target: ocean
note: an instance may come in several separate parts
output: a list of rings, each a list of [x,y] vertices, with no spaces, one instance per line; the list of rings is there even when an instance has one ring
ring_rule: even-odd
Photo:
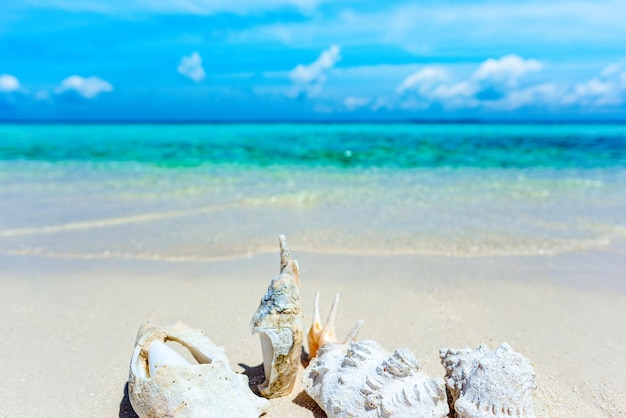
[[[0,253],[10,255],[38,255],[46,257],[152,259],[187,262],[247,256],[275,250],[277,233],[286,233],[293,250],[335,254],[411,254],[470,257],[536,255],[606,249],[626,238],[626,125],[584,124],[2,124],[0,134]]]

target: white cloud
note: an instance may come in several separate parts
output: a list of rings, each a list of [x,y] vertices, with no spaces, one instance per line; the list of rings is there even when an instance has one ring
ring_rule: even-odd
[[[179,73],[188,78],[196,82],[199,82],[205,78],[205,72],[202,66],[202,59],[198,52],[194,52],[189,56],[184,56],[181,60],[179,64],[177,69]]]
[[[543,66],[539,61],[532,59],[526,60],[514,54],[510,54],[498,59],[488,59],[480,65],[473,75],[473,78],[477,80],[487,80],[491,82],[500,83],[510,86],[515,86],[518,82],[519,78],[529,72],[541,70]]]
[[[477,48],[476,42],[486,50],[503,40],[496,37],[504,37],[508,45],[529,45],[529,39],[542,40],[560,44],[595,41],[599,42],[612,43],[615,35],[624,33],[624,15],[626,11],[626,3],[620,0],[603,0],[599,3],[586,0],[555,0],[548,2],[539,0],[515,1],[490,1],[457,2],[452,6],[447,2],[422,1],[402,2],[396,7],[387,8],[386,13],[360,14],[361,25],[365,20],[373,21],[378,24],[373,33],[385,40],[403,46],[408,50],[415,53],[429,52],[440,47],[449,47],[452,42],[458,47],[473,45]],[[432,33],[439,34],[434,39]]]
[[[626,103],[626,83],[622,82],[626,79],[626,71],[618,64],[612,64],[601,71],[599,75],[585,82],[578,83],[573,85],[559,84],[552,82],[546,82],[519,89],[513,89],[502,99],[491,104],[485,103],[487,108],[514,109],[526,106],[549,108],[596,108],[620,106]]]
[[[405,78],[396,90],[402,101],[400,107],[404,108],[423,109],[436,105],[451,109],[468,108],[480,108],[499,111],[508,111],[526,107],[553,109],[560,108],[596,108],[626,105],[626,67],[618,63],[607,66],[598,75],[585,82],[581,82],[574,85],[545,80],[535,84],[522,83],[524,75],[543,68],[543,64],[535,60],[522,58],[515,55],[508,55],[498,59],[489,59],[480,64],[476,70],[464,79],[455,79],[445,70],[438,67],[424,67]]]
[[[601,72],[601,76],[604,77],[609,77],[617,73],[621,70],[621,66],[617,63],[613,63],[604,68]]]
[[[521,78],[527,73],[540,70],[543,65],[539,61],[531,59],[524,59],[516,55],[511,54],[497,59],[489,59],[480,64],[476,70],[466,79],[456,80],[444,69],[440,67],[427,66],[406,77],[402,83],[397,87],[396,92],[402,95],[411,96],[411,103],[418,107],[423,108],[436,103],[449,108],[474,108],[479,106],[516,108],[526,103],[524,98],[536,93],[532,91],[526,91],[524,95],[518,94],[514,100],[506,99],[516,90]]]
[[[590,107],[615,106],[626,103],[626,72],[620,64],[612,64],[605,68],[599,75],[584,83],[580,83],[574,86],[570,92],[564,97],[564,101],[568,104]]]
[[[228,40],[241,43],[256,42],[277,42],[297,46],[314,47],[341,40],[342,45],[359,45],[365,40],[382,49],[390,45],[404,49],[419,56],[448,56],[467,57],[479,50],[497,57],[505,46],[517,51],[534,51],[538,54],[547,55],[567,50],[568,45],[580,43],[588,47],[594,47],[613,55],[621,46],[618,40],[623,38],[626,33],[624,22],[626,3],[622,0],[601,0],[602,7],[588,0],[556,0],[548,2],[539,0],[515,1],[492,0],[473,2],[447,2],[406,1],[390,2],[370,7],[360,7],[355,1],[340,1],[329,11],[319,10],[313,19],[299,19],[262,22],[230,33]]]
[[[375,112],[382,109],[387,110],[392,110],[394,109],[394,105],[387,99],[383,97],[379,97],[371,106],[370,109]]]
[[[447,81],[449,78],[447,71],[439,67],[435,67],[427,66],[417,71],[405,78],[403,82],[398,86],[397,91],[400,94],[406,91],[414,89],[418,90],[423,95],[428,95],[433,88],[443,82]]]
[[[77,75],[73,75],[63,80],[60,85],[56,88],[55,93],[60,94],[69,91],[74,91],[83,97],[89,99],[94,98],[100,94],[100,93],[113,91],[113,86],[108,82],[97,77],[93,77],[84,78]]]
[[[524,88],[510,91],[508,94],[499,100],[490,102],[485,102],[481,103],[484,107],[497,110],[514,110],[525,106],[542,107],[558,107],[561,103],[565,93],[562,88],[553,83],[542,83]]]
[[[316,60],[312,63],[307,65],[301,64],[297,65],[288,75],[295,87],[295,92],[294,96],[305,90],[310,95],[314,95],[320,92],[322,87],[326,80],[326,73],[341,59],[339,46],[335,45],[331,45],[328,49],[324,50]]]
[[[349,111],[353,111],[359,108],[366,106],[369,102],[369,100],[365,98],[353,96],[349,96],[344,99],[343,103],[347,110]]]
[[[21,86],[19,80],[15,76],[7,74],[0,74],[0,92],[10,92],[19,90]]]
[[[403,82],[395,89],[397,93],[403,95],[415,96],[411,102],[417,107],[423,108],[427,107],[429,103],[440,102],[452,107],[465,106],[471,106],[470,101],[477,91],[476,83],[468,81],[455,82],[451,81],[452,78],[446,70],[440,67],[426,66],[405,78]]]
[[[591,96],[605,96],[613,90],[612,83],[602,80],[598,78],[594,78],[585,83],[576,85],[574,89],[575,93],[580,97]]]

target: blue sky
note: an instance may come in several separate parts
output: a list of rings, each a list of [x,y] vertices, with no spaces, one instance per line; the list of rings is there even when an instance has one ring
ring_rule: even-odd
[[[195,0],[4,0],[0,6],[0,120],[32,119],[59,120],[381,120],[478,118],[483,119],[626,119],[626,4],[623,0],[573,1],[496,0],[466,1],[443,0],[367,2],[345,0],[229,1]]]

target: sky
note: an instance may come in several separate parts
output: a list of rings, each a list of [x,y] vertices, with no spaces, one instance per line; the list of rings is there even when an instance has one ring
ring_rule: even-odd
[[[477,1],[429,0],[371,2],[348,0],[79,0],[3,0],[0,6],[0,120],[309,121],[359,120],[364,121],[417,120],[626,120],[626,2],[622,0],[516,0],[489,0]]]

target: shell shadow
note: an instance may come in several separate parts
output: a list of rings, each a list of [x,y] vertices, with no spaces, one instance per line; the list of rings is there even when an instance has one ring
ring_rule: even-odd
[[[301,353],[301,363],[303,367],[304,368],[308,367],[309,363],[310,363],[311,359],[310,355],[303,349]]]
[[[120,403],[119,410],[119,418],[139,418],[132,407],[129,399],[128,386],[128,382],[126,382],[123,391],[123,397]]]
[[[446,392],[447,401],[449,406],[449,411],[448,418],[454,418],[455,414],[452,401],[453,398],[451,393],[449,389],[446,384],[445,390]]]
[[[248,384],[253,393],[254,393],[258,396],[261,396],[259,391],[258,386],[264,382],[265,378],[264,371],[264,367],[262,363],[257,366],[249,366],[242,363],[237,364],[244,369],[244,372],[242,373],[248,377]]]
[[[302,391],[291,401],[295,404],[312,412],[315,418],[326,418],[327,416],[326,414],[319,406],[305,391]]]

